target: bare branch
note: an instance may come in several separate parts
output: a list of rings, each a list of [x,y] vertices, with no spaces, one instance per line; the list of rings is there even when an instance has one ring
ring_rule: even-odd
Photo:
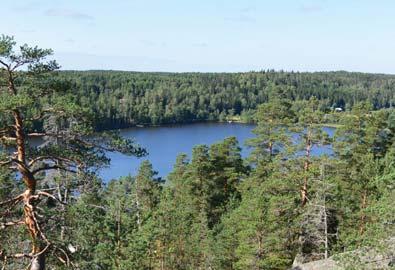
[[[47,241],[47,244],[45,248],[38,253],[34,254],[33,258],[34,257],[37,257],[46,252],[47,250],[51,245],[51,243],[47,240],[46,239],[46,238],[43,239]]]
[[[0,129],[0,134],[6,134],[10,132],[14,129],[14,126],[8,126],[2,129]]]
[[[7,160],[7,161],[0,162],[0,166],[5,166],[10,164],[14,162],[13,161],[12,158],[11,160]]]
[[[48,133],[41,133],[35,132],[37,133],[28,133],[27,136],[30,137],[37,137],[50,136],[50,134]]]
[[[23,199],[23,194],[18,195],[17,197],[10,199],[6,201],[0,202],[0,207],[4,205],[12,204],[16,204],[17,203]]]
[[[51,165],[45,164],[45,165],[32,171],[32,175],[34,175],[42,171],[53,170],[58,169],[69,172],[73,173],[77,173],[77,172],[73,170],[63,166],[57,165]]]
[[[40,156],[33,159],[28,163],[28,167],[31,167],[36,163],[40,161],[46,160],[59,161],[60,161],[72,164],[73,163],[75,163],[76,162],[72,160],[64,157],[59,157],[47,155],[48,156]]]
[[[30,254],[20,253],[16,253],[18,254],[8,255],[5,257],[10,258],[19,259],[28,258],[32,258],[32,255]]]
[[[29,133],[28,132],[27,137],[42,137],[47,136],[45,137],[61,138],[65,138],[63,137],[65,136],[60,133],[56,133],[40,132],[32,132],[34,133]]]
[[[12,67],[10,64],[10,69],[11,71],[15,71],[18,68],[24,65],[29,63],[29,61],[27,60],[18,60],[20,61],[16,61],[14,66]]]
[[[4,62],[5,61],[0,60],[0,64],[6,67],[7,69],[8,71],[10,67],[10,66]]]
[[[22,173],[24,175],[30,175],[31,173],[29,169],[24,162],[21,161],[15,158],[13,158],[7,161],[3,161],[5,162],[0,163],[0,166],[8,165],[14,163],[16,163],[18,165],[16,169],[18,169],[20,173]]]
[[[106,211],[108,210],[103,206],[91,204],[88,204],[88,206],[89,206],[100,209]]]
[[[57,257],[62,263],[67,265],[68,267],[70,264],[70,259],[66,251],[63,249],[55,245],[53,245],[55,249],[59,250],[64,256],[67,259],[65,260],[62,258],[58,256]]]
[[[16,141],[16,138],[15,137],[3,136],[1,138],[0,136],[0,140],[3,141]]]
[[[60,203],[61,204],[66,205],[68,204],[61,201],[53,195],[49,193],[42,191],[37,191],[37,194],[40,196],[45,196],[50,198]]]
[[[0,229],[4,229],[8,227],[22,225],[26,223],[22,220],[18,221],[15,221],[0,223]]]

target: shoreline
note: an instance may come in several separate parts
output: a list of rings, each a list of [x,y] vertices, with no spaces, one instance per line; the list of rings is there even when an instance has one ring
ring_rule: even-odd
[[[175,123],[171,123],[152,125],[142,125],[144,124],[133,125],[126,127],[115,129],[110,129],[100,130],[102,131],[121,130],[133,128],[154,128],[165,127],[180,126],[187,125],[202,124],[206,123],[211,124],[235,124],[252,125],[256,125],[256,122],[251,122],[239,120],[220,121],[210,120],[205,120],[207,121],[202,120],[202,121],[187,122]],[[335,123],[323,123],[321,124],[317,124],[317,126],[327,127],[332,128],[339,128],[343,126],[343,125]]]
[[[228,120],[224,121],[214,120],[201,120],[197,121],[188,122],[168,123],[158,124],[152,125],[154,124],[136,124],[128,126],[117,128],[100,129],[96,132],[112,131],[113,130],[123,130],[133,128],[150,128],[165,127],[178,126],[185,125],[202,124],[207,123],[214,124],[218,123],[224,124],[228,123],[229,124],[241,124],[252,125],[256,125],[256,123],[255,122],[251,122],[239,120]]]
[[[152,125],[153,124],[139,124],[127,126],[119,128],[114,128],[98,130],[97,132],[113,131],[116,130],[120,131],[135,128],[137,129],[142,128],[150,128],[171,127],[199,124],[231,124],[252,125],[256,125],[256,122],[251,122],[239,120],[215,121],[217,120],[202,120],[200,121],[187,122],[173,123],[168,123]],[[321,124],[317,124],[317,126],[332,128],[339,128],[343,126],[341,124],[333,123],[323,123]]]

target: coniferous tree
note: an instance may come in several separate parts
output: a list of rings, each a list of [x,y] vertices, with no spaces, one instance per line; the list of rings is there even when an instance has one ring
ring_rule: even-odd
[[[93,167],[99,167],[109,161],[105,156],[105,150],[116,150],[132,154],[143,154],[141,150],[135,147],[131,141],[121,139],[117,134],[104,134],[98,137],[92,138],[93,130],[90,126],[88,110],[76,104],[73,96],[64,91],[65,85],[49,75],[59,67],[55,61],[46,61],[53,51],[23,45],[16,49],[16,44],[13,38],[3,35],[0,39],[0,100],[1,138],[2,146],[17,149],[14,153],[4,152],[0,164],[20,174],[25,188],[24,192],[0,203],[1,208],[11,207],[17,211],[23,210],[20,219],[9,221],[10,227],[25,225],[26,231],[30,237],[31,251],[27,253],[23,250],[13,255],[8,247],[3,247],[2,260],[9,262],[19,260],[28,265],[30,270],[40,270],[45,269],[46,254],[53,253],[61,262],[70,263],[65,248],[55,244],[55,240],[49,239],[48,234],[50,223],[44,223],[41,217],[39,204],[47,201],[62,202],[50,192],[39,189],[43,186],[40,181],[42,174],[54,169],[59,170],[76,172],[82,174]],[[34,132],[33,127],[36,120],[54,119],[61,124],[61,129],[55,129],[43,127],[42,132]],[[45,137],[47,142],[39,147],[32,145],[30,139],[34,137]],[[41,106],[40,101],[46,99],[46,106]],[[51,138],[56,140],[47,140]]]
[[[342,127],[337,130],[336,140],[334,144],[336,153],[339,158],[343,163],[343,168],[339,166],[339,169],[344,169],[344,176],[342,186],[346,191],[341,201],[346,204],[342,206],[343,211],[348,211],[344,213],[343,224],[339,224],[348,227],[342,230],[345,235],[344,240],[355,244],[358,236],[362,236],[366,228],[367,221],[366,210],[370,202],[370,198],[376,193],[376,187],[374,183],[375,178],[379,172],[378,154],[376,151],[376,140],[379,133],[382,128],[380,117],[378,118],[372,113],[370,104],[366,103],[361,103],[354,106],[350,113],[343,116],[342,123]]]
[[[254,147],[252,154],[252,160],[256,167],[250,177],[243,182],[239,188],[241,192],[241,201],[240,206],[233,210],[224,220],[224,228],[220,236],[224,238],[229,231],[238,237],[222,252],[232,259],[226,265],[235,269],[282,269],[292,261],[292,246],[294,234],[292,230],[293,215],[292,211],[295,201],[295,188],[292,192],[291,179],[286,176],[287,164],[287,159],[291,153],[291,134],[286,130],[294,116],[286,99],[275,99],[270,103],[261,106],[257,112],[258,126],[254,132],[258,135],[248,143]]]

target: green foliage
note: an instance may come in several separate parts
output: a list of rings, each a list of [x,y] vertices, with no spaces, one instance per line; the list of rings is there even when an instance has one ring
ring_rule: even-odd
[[[287,99],[282,99],[276,98],[270,102],[260,105],[256,114],[257,127],[252,132],[257,136],[246,143],[253,148],[250,159],[253,163],[259,166],[263,163],[265,167],[271,161],[276,155],[281,154],[287,155],[292,144],[290,136],[287,133],[290,125],[294,120],[295,116],[293,111],[291,109],[291,102]]]
[[[0,111],[5,112],[3,111],[7,111],[9,112],[15,109],[25,109],[33,105],[34,103],[30,96],[29,95],[24,93],[16,95],[11,94],[4,92],[0,94]]]

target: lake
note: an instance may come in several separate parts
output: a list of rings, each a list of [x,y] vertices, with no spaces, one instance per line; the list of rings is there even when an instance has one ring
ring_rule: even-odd
[[[157,171],[159,176],[165,177],[171,172],[177,156],[181,153],[186,153],[190,158],[193,147],[200,144],[204,144],[209,145],[222,140],[227,137],[234,136],[238,139],[239,143],[242,148],[242,156],[245,157],[250,153],[249,148],[244,146],[245,141],[250,138],[254,137],[252,130],[256,126],[251,124],[229,123],[197,123],[193,124],[152,127],[132,128],[121,130],[121,135],[128,138],[133,138],[143,147],[148,151],[149,155],[142,158],[132,157],[117,153],[109,153],[108,155],[111,159],[111,165],[107,168],[101,169],[100,175],[106,181],[130,174],[136,174],[139,166],[143,160],[148,159],[153,165],[154,170]],[[313,154],[317,155],[322,154],[330,154],[331,150],[330,146],[324,146],[313,149]],[[331,137],[334,132],[334,128],[323,128]]]

